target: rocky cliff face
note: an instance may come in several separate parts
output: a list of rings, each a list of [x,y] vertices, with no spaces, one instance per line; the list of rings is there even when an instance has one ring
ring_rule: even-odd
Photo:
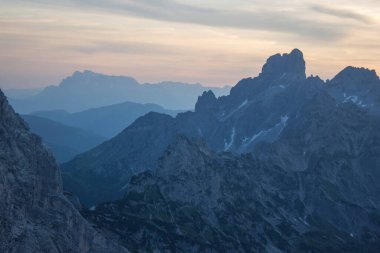
[[[260,76],[264,76],[268,77],[272,79],[279,79],[298,80],[302,80],[306,79],[305,69],[305,62],[303,58],[303,53],[299,49],[295,49],[288,54],[277,54],[270,57],[264,65],[262,69]]]
[[[200,96],[193,112],[180,113],[176,118],[158,114],[149,114],[139,119],[112,140],[86,153],[63,165],[65,185],[71,190],[75,192],[86,205],[91,206],[106,201],[123,197],[131,175],[157,167],[157,159],[162,155],[165,149],[174,139],[177,134],[182,134],[190,138],[202,138],[213,151],[226,151],[238,154],[248,153],[255,150],[262,143],[274,143],[283,137],[289,124],[297,124],[300,112],[307,108],[311,109],[312,99],[321,104],[329,103],[319,109],[334,108],[349,104],[373,115],[377,115],[380,110],[380,80],[374,71],[350,67],[344,70],[329,82],[325,82],[318,77],[305,77],[305,63],[302,52],[296,49],[288,54],[277,54],[269,58],[263,67],[262,73],[257,77],[244,79],[231,89],[230,95],[217,98],[209,91]]]
[[[40,138],[30,133],[28,127],[20,117],[15,113],[0,90],[0,228],[0,252],[12,253],[35,252],[126,252],[126,250],[105,239],[93,229],[66,198],[63,194],[61,178],[59,170],[52,155],[48,153],[41,143]]]

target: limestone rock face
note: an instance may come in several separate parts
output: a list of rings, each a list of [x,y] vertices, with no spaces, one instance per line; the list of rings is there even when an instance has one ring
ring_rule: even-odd
[[[271,78],[288,78],[296,80],[298,79],[302,80],[306,79],[305,69],[305,62],[303,57],[303,53],[297,49],[293,49],[290,54],[277,54],[272,56],[268,58],[267,62],[263,66],[261,76],[267,76]]]
[[[124,249],[107,240],[94,230],[66,198],[63,193],[61,175],[53,157],[42,145],[40,138],[30,133],[27,125],[11,108],[2,92],[0,90],[0,252],[10,253],[67,252],[128,252]]]

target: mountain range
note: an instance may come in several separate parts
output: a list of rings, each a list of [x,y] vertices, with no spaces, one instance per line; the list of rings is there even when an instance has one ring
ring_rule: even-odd
[[[43,143],[47,145],[52,152],[58,163],[65,162],[72,159],[78,154],[85,152],[105,141],[107,139],[102,136],[83,129],[65,125],[55,121],[32,115],[22,115],[22,117],[27,123],[31,131],[37,135],[41,136]]]
[[[218,95],[227,95],[231,87],[227,86],[222,88],[214,87],[205,87],[198,84],[190,84],[174,82],[163,82],[155,84],[140,84],[133,77],[119,76],[112,76],[95,73],[87,70],[82,72],[77,71],[71,76],[66,78],[57,86],[48,86],[37,94],[21,98],[11,98],[10,102],[17,113],[27,114],[38,111],[45,110],[64,110],[70,112],[77,112],[89,109],[110,105],[122,103],[128,101],[138,103],[154,103],[173,110],[192,109],[195,103],[197,98],[203,91],[211,89]]]
[[[375,72],[362,68],[349,67],[340,72],[332,81],[325,82],[318,77],[306,77],[305,71],[306,67],[302,52],[296,49],[289,54],[271,56],[263,67],[262,73],[257,77],[244,79],[231,89],[230,95],[217,98],[211,91],[206,92],[200,96],[193,112],[186,112],[178,114],[175,118],[157,113],[150,113],[138,119],[117,136],[90,151],[80,155],[73,160],[63,165],[64,180],[68,189],[73,190],[85,205],[92,205],[119,198],[123,195],[131,175],[154,168],[158,159],[166,148],[175,138],[177,134],[204,139],[211,149],[218,151],[227,151],[237,153],[246,153],[254,150],[256,145],[262,142],[272,143],[276,141],[290,122],[296,120],[301,109],[310,103],[310,99],[314,97],[326,97],[335,101],[334,106],[349,104],[353,104],[373,114],[378,114],[380,106],[380,90],[379,79]],[[103,188],[92,186],[92,181]]]
[[[8,99],[23,99],[36,95],[41,92],[44,88],[21,88],[17,89],[4,89],[3,91],[5,95],[6,95]]]
[[[217,98],[212,92],[205,92],[200,96],[193,112],[180,113],[175,118],[157,113],[150,113],[138,119],[116,137],[62,165],[65,188],[77,194],[85,206],[93,206],[84,213],[101,231],[115,235],[123,245],[132,251],[152,252],[156,250],[171,252],[378,252],[380,248],[380,194],[378,165],[380,161],[380,81],[375,72],[364,68],[346,67],[330,81],[324,81],[317,77],[305,75],[305,63],[302,52],[297,49],[288,54],[276,54],[268,59],[258,77],[244,79],[232,88],[230,95]]]
[[[306,65],[301,50],[295,49],[289,53],[270,56],[258,76],[244,79],[232,88],[229,95],[218,97],[211,91],[206,91],[199,97],[194,110],[180,113],[175,117],[153,111],[140,117],[116,136],[61,166],[64,187],[67,192],[63,192],[58,168],[49,152],[42,146],[41,139],[30,133],[26,124],[10,107],[0,91],[0,218],[0,252],[144,252],[350,252],[380,252],[380,246],[380,146],[380,79],[374,71],[363,68],[347,67],[330,80],[324,81],[317,76],[306,77]]]
[[[34,112],[30,115],[46,118],[60,123],[69,126],[83,129],[93,133],[95,133],[108,139],[118,134],[138,118],[150,112],[157,112],[173,116],[182,111],[168,110],[156,104],[143,104],[128,102],[123,103],[96,108],[95,108],[75,113],[69,113],[63,110],[43,111]]]

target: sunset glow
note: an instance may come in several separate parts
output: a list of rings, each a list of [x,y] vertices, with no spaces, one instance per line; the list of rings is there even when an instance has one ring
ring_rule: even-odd
[[[241,78],[258,74],[267,57],[278,52],[287,52],[294,48],[302,49],[307,63],[307,73],[321,76],[326,79],[332,77],[347,65],[361,66],[380,71],[380,2],[376,0],[326,1],[299,0],[283,1],[272,1],[270,8],[264,0],[250,1],[241,0],[233,1],[220,0],[192,1],[177,0],[77,1],[44,1],[1,0],[0,13],[0,88],[37,87],[55,84],[76,70],[89,69],[100,73],[132,76],[141,82],[156,82],[166,80],[200,83],[213,86],[233,85]]]

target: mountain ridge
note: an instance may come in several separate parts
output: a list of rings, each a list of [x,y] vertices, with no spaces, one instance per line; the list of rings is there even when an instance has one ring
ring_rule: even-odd
[[[138,103],[152,103],[157,104],[169,109],[175,110],[192,109],[196,100],[197,96],[206,90],[211,89],[220,95],[224,95],[229,91],[230,87],[226,86],[222,88],[214,87],[205,87],[198,84],[190,84],[175,82],[163,82],[156,84],[140,84],[134,78],[126,76],[112,76],[101,74],[86,70],[82,72],[77,71],[71,76],[64,78],[58,86],[49,86],[36,95],[28,97],[24,99],[11,99],[10,101],[17,112],[26,114],[42,110],[65,110],[69,112],[78,112],[88,109],[120,103],[127,101]]]
[[[162,107],[156,104],[149,103],[143,104],[135,103],[127,101],[119,104],[115,104],[102,107],[94,108],[75,113],[69,113],[63,110],[47,111],[42,111],[31,113],[34,115],[46,118],[74,127],[82,128],[108,138],[113,137],[124,129],[136,119],[152,111],[158,112],[174,116],[181,111],[169,110]]]
[[[107,139],[102,136],[83,129],[70,126],[45,118],[33,115],[22,115],[21,117],[27,122],[32,132],[40,136],[45,144],[51,149],[56,159],[60,163],[73,159],[77,154],[87,151],[105,141]]]
[[[346,82],[346,78],[325,82],[318,77],[305,77],[299,72],[305,71],[305,62],[299,50],[294,50],[289,54],[278,55],[265,63],[265,69],[273,69],[277,74],[273,76],[264,74],[254,78],[243,79],[231,89],[230,95],[217,98],[210,92],[205,92],[198,99],[194,112],[183,112],[172,118],[152,113],[138,119],[134,123],[108,142],[89,151],[62,165],[64,181],[69,189],[77,193],[80,199],[87,205],[92,205],[122,197],[125,187],[128,183],[128,179],[137,172],[142,172],[156,167],[158,159],[177,134],[182,134],[190,138],[202,138],[212,150],[225,151],[236,153],[249,153],[261,142],[273,143],[278,140],[292,121],[296,120],[302,108],[310,104],[310,99],[316,97],[318,103],[325,103],[332,107],[339,106],[343,104],[352,104],[372,113],[378,115],[380,106],[380,80],[375,78],[369,86],[375,91],[367,95],[366,87],[353,83],[355,87],[362,88],[362,92],[355,97],[348,93],[344,96],[343,86]],[[92,187],[89,179],[101,182],[106,178],[110,181],[110,177],[114,178],[114,186],[105,186],[110,183],[101,184],[105,187],[100,193]],[[295,63],[295,68],[286,65],[289,60]],[[96,167],[91,161],[97,161]]]

